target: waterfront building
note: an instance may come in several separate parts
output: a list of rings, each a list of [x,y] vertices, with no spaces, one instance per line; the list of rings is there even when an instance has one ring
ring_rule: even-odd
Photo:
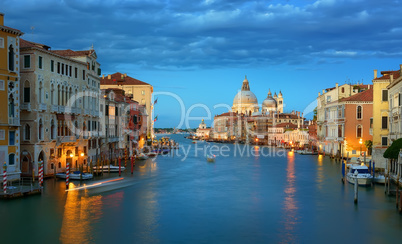
[[[15,180],[20,178],[20,138],[21,133],[20,120],[20,99],[19,95],[20,83],[20,64],[19,60],[20,50],[20,36],[24,34],[21,31],[8,27],[4,25],[4,14],[0,12],[0,103],[2,104],[0,107],[0,161],[1,171],[4,163],[7,165],[7,181]]]
[[[332,155],[340,154],[342,145],[344,142],[344,129],[345,125],[344,110],[344,106],[338,102],[344,98],[352,96],[369,88],[369,85],[357,84],[354,85],[350,84],[346,84],[339,86],[337,82],[335,87],[325,89],[322,90],[322,94],[318,92],[317,103],[317,135],[319,150]]]
[[[205,123],[203,118],[202,121],[199,125],[199,126],[196,131],[196,136],[199,138],[209,138],[209,134],[211,129],[209,127],[208,129]]]
[[[145,106],[139,105],[137,101],[133,101],[130,97],[126,96],[124,90],[116,88],[101,89],[102,96],[101,97],[100,106],[102,125],[100,136],[101,136],[101,141],[99,146],[101,150],[101,158],[108,163],[116,164],[119,157],[125,158],[126,151],[128,156],[132,156],[136,149],[143,146],[145,142],[146,132],[146,117]]]
[[[338,124],[338,137],[343,137],[343,144],[341,144],[341,148],[343,155],[347,155],[348,152],[350,157],[359,157],[364,156],[363,152],[367,153],[367,149],[364,142],[372,139],[373,105],[373,90],[371,85],[369,89],[349,97],[341,99],[339,102],[339,106],[343,107],[343,111],[340,111],[338,118],[343,121],[343,126]]]
[[[146,126],[147,134],[147,139],[152,139],[153,135],[153,119],[152,114],[153,108],[152,99],[153,87],[149,84],[121,73],[117,72],[117,73],[106,75],[108,76],[102,75],[100,89],[116,88],[123,89],[126,95],[136,101],[141,105],[145,106],[147,114],[147,122]]]
[[[377,167],[385,168],[386,164],[386,160],[383,156],[384,152],[390,144],[389,132],[389,109],[390,111],[389,103],[388,86],[396,80],[399,80],[400,74],[400,70],[392,71],[382,71],[380,77],[377,77],[377,70],[374,70],[373,89],[373,139],[372,158],[376,163]]]
[[[65,171],[67,162],[71,168],[77,169],[81,166],[88,167],[88,163],[98,159],[100,152],[98,147],[99,109],[99,78],[100,68],[94,48],[82,51],[64,50],[53,50],[47,45],[21,40],[21,53],[20,57],[21,69],[21,78],[22,84],[20,88],[22,133],[21,138],[21,168],[22,174],[31,175],[33,171],[38,176],[38,161],[44,161],[44,175]]]

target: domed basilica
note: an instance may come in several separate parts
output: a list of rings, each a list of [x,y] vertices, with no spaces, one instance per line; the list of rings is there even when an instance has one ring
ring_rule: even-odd
[[[243,82],[241,89],[234,98],[233,102],[232,111],[236,113],[242,113],[250,116],[253,115],[265,115],[275,113],[283,113],[283,96],[281,92],[277,95],[275,91],[274,97],[269,89],[267,97],[262,103],[262,109],[260,113],[260,109],[257,98],[254,93],[250,91],[249,83],[246,76]]]

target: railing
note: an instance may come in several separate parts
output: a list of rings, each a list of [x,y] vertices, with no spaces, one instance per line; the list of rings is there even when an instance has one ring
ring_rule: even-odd
[[[58,143],[76,142],[74,141],[76,141],[76,137],[74,136],[58,136],[57,139]]]
[[[89,109],[85,109],[85,115],[90,115],[90,110]]]
[[[58,105],[51,105],[51,112],[56,112],[57,114],[58,110]]]
[[[20,109],[23,110],[31,111],[31,104],[29,103],[24,103],[20,105]]]
[[[65,106],[59,105],[58,108],[58,112],[61,113],[65,113]]]
[[[39,104],[39,110],[45,110],[43,111],[47,110],[47,105],[43,103]]]
[[[9,117],[8,121],[9,125],[13,125],[18,126],[20,121],[18,117]]]
[[[99,117],[99,111],[94,111],[94,116]]]

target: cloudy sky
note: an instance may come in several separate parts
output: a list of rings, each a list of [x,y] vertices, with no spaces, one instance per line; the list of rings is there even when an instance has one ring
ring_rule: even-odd
[[[208,117],[227,111],[223,103],[231,106],[235,95],[240,88],[246,74],[251,88],[261,104],[270,88],[272,92],[282,91],[286,106],[284,111],[309,111],[319,92],[338,83],[370,83],[373,78],[373,69],[384,70],[397,70],[402,62],[402,20],[400,1],[396,0],[287,0],[279,1],[208,0],[200,1],[178,0],[121,1],[69,0],[60,1],[56,0],[1,0],[0,11],[5,13],[5,25],[21,30],[26,40],[47,44],[54,50],[59,49],[85,50],[94,45],[103,74],[122,72],[153,85],[158,102],[155,107],[155,114],[159,117],[154,127],[172,127],[187,124],[180,118],[196,119],[188,123],[192,127],[198,125],[200,118],[191,117],[205,117],[208,124],[212,121]]]

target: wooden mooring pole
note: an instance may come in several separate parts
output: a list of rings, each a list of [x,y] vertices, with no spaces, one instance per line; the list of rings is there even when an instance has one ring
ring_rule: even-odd
[[[355,179],[354,190],[354,203],[357,204],[358,202],[358,180],[357,176],[358,174],[357,170],[355,170],[354,175]]]

